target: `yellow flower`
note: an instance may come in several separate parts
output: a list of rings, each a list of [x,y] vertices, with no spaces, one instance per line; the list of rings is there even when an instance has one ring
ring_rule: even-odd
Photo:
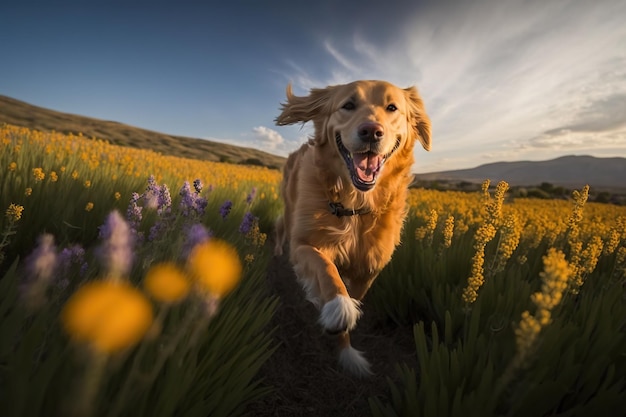
[[[119,192],[115,192],[114,196],[115,200],[119,200],[121,198],[121,194]]]
[[[45,173],[44,173],[42,168],[34,168],[32,171],[34,177],[36,182],[42,181],[45,177]]]
[[[521,229],[518,224],[517,216],[514,214],[510,214],[504,220],[500,232],[501,233],[496,255],[496,259],[494,263],[494,267],[492,273],[495,273],[503,271],[507,262],[519,244],[521,233]]]
[[[30,196],[32,193],[32,188],[29,187],[25,189],[25,196]]]
[[[71,175],[72,179],[76,180],[77,179],[79,175],[77,171],[75,170],[74,170]]]
[[[89,212],[93,209],[94,205],[94,203],[92,202],[88,202],[85,207],[85,211]]]
[[[444,241],[443,242],[443,247],[448,248],[451,246],[453,236],[454,232],[454,216],[450,215],[446,220],[445,222],[445,226],[443,232]]]
[[[485,179],[487,180],[484,180],[481,186],[481,190],[483,195],[483,198],[488,201],[490,200],[489,188],[490,184],[490,180],[489,179]]]
[[[51,171],[50,174],[50,181],[53,182],[57,182],[58,180],[58,176],[56,172],[55,171]]]
[[[521,365],[529,354],[542,328],[551,323],[551,310],[561,302],[563,293],[567,289],[567,285],[573,274],[573,270],[566,260],[564,253],[552,247],[543,259],[544,265],[544,269],[540,274],[542,281],[541,291],[531,295],[531,299],[537,307],[534,317],[528,311],[522,312],[522,317],[518,326],[515,330],[517,349],[516,357],[513,361]]]
[[[235,248],[223,241],[215,239],[211,239],[206,242],[197,245],[193,250],[188,260],[188,264],[192,277],[197,283],[201,289],[207,291],[214,296],[218,298],[233,290],[240,278],[242,267],[239,257]]]
[[[144,279],[144,287],[156,300],[167,303],[172,303],[177,302],[185,298],[189,291],[190,284],[187,278],[181,270],[174,264],[169,262],[154,265],[147,273]]]
[[[116,282],[108,281],[92,281],[79,288],[66,303],[61,313],[61,320],[64,328],[73,340],[91,345],[99,351],[105,353],[112,353],[132,346],[139,342],[150,327],[153,317],[151,305],[144,295],[139,291],[125,282]]]
[[[86,180],[84,183],[84,187],[86,188],[90,188],[91,186],[91,182],[90,180]]]
[[[11,162],[9,165],[9,171],[15,171],[17,169],[17,165],[16,162]]]
[[[24,207],[20,205],[12,204],[10,204],[5,213],[10,222],[15,222],[19,220],[21,218]]]

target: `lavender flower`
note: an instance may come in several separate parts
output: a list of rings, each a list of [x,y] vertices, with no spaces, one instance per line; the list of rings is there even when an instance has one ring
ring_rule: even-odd
[[[148,238],[149,241],[153,241],[157,239],[167,229],[167,225],[166,222],[162,221],[157,221],[150,229],[149,233]]]
[[[246,235],[251,231],[255,224],[258,220],[258,218],[254,216],[251,212],[246,212],[241,223],[239,227],[239,232],[243,234],[244,235]]]
[[[208,241],[212,236],[212,232],[203,225],[199,223],[195,223],[190,226],[186,234],[186,238],[183,245],[182,251],[182,256],[186,259],[189,255],[194,247],[199,244]]]
[[[172,201],[170,192],[168,186],[164,183],[159,189],[157,201],[157,214],[161,215],[170,213],[171,209],[171,205]]]
[[[107,217],[104,224],[100,228],[99,237],[105,241],[100,248],[99,253],[101,259],[108,269],[109,276],[115,280],[128,275],[133,262],[133,253],[132,248],[134,243],[132,238],[131,229],[128,224],[117,211],[113,211]]]
[[[247,196],[246,198],[246,202],[249,206],[251,204],[255,197],[257,192],[257,188],[255,187],[253,187],[251,191]]]
[[[182,211],[183,215],[188,216],[195,204],[195,195],[191,191],[189,182],[185,181],[179,193],[181,197],[180,207]]]
[[[143,236],[138,230],[142,219],[142,207],[136,204],[141,197],[137,192],[133,192],[131,196],[130,202],[126,212],[126,218],[129,223],[131,229],[131,233],[136,237],[138,241],[141,241]]]
[[[196,192],[191,192],[191,188],[189,182],[185,181],[180,191],[181,200],[180,207],[183,215],[188,217],[191,213],[195,213],[201,217],[205,212],[206,207],[208,203],[206,199],[199,196],[198,188],[196,188],[196,183],[194,180],[194,187],[196,190]],[[202,188],[201,183],[199,188]]]
[[[226,200],[222,205],[219,210],[222,219],[226,219],[226,218],[229,214],[232,208],[232,201],[228,200]]]
[[[54,237],[49,234],[45,234],[39,237],[37,246],[30,255],[26,258],[26,278],[22,288],[22,293],[28,306],[32,308],[37,308],[42,306],[45,301],[45,295],[49,285],[51,283],[57,264],[57,253],[54,244]]]
[[[194,179],[193,186],[195,190],[197,194],[201,193],[203,186],[203,185],[200,179],[196,179],[195,181]]]
[[[58,281],[56,285],[59,290],[64,290],[69,284],[69,277],[71,274],[72,267],[76,265],[80,265],[84,263],[85,250],[79,245],[73,245],[62,250],[58,256]]]
[[[161,192],[160,187],[156,183],[156,179],[155,181],[154,175],[150,175],[148,179],[148,185],[145,192],[144,192],[143,196],[145,200],[145,207],[155,209],[159,207],[159,196]]]
[[[30,278],[43,281],[48,282],[52,279],[53,273],[57,263],[57,256],[56,249],[54,245],[54,237],[49,234],[44,234],[39,237],[37,246],[29,256],[26,261],[27,274]]]
[[[65,248],[59,253],[58,258],[58,265],[62,276],[67,274],[72,266],[73,265],[78,265],[83,263],[84,261],[85,250],[79,245],[75,245]]]

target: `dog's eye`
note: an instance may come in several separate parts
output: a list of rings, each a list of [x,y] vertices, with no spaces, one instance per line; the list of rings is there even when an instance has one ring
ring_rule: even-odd
[[[354,110],[356,106],[355,106],[354,102],[350,101],[347,101],[342,107],[342,109],[347,110]]]
[[[395,104],[389,104],[386,109],[387,111],[394,112],[398,109],[397,108]]]

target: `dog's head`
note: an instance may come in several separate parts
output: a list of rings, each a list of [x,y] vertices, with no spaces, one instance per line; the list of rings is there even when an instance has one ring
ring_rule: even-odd
[[[395,158],[397,151],[412,152],[414,142],[418,139],[426,150],[430,150],[431,138],[430,120],[426,114],[422,100],[417,90],[413,87],[402,89],[384,81],[357,81],[349,84],[332,86],[322,89],[312,89],[309,95],[304,97],[294,96],[290,86],[287,87],[287,102],[282,105],[282,113],[275,119],[278,126],[313,121],[315,128],[315,137],[312,144],[319,146],[331,145],[344,162],[351,181],[357,190],[368,191],[374,188],[386,164]]]

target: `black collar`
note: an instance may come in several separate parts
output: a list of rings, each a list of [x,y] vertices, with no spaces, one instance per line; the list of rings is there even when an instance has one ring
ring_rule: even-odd
[[[332,214],[338,216],[336,217],[351,216],[365,214],[371,213],[371,210],[367,208],[355,209],[348,209],[344,208],[342,204],[338,202],[329,202],[330,210]]]

